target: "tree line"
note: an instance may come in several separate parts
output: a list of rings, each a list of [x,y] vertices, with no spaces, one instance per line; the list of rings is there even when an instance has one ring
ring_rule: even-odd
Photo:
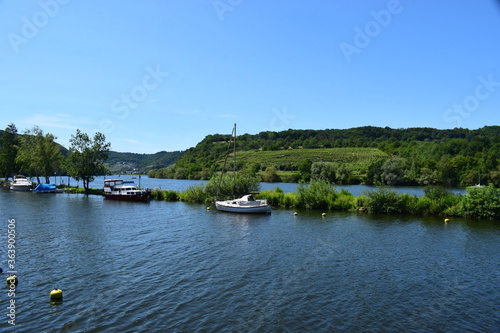
[[[237,163],[236,169],[241,172],[257,174],[266,179],[299,181],[314,178],[322,179],[338,184],[403,185],[439,185],[448,187],[473,185],[478,183],[500,185],[500,171],[498,158],[500,153],[500,126],[488,126],[474,130],[459,128],[443,130],[430,128],[415,128],[397,129],[367,126],[352,129],[302,130],[289,130],[278,132],[262,132],[254,135],[244,134],[237,137],[237,151],[286,151],[292,149],[343,148],[376,148],[385,153],[386,157],[376,158],[372,162],[353,173],[353,165],[348,163],[304,160],[298,163],[287,163],[270,165]],[[188,179],[209,179],[221,169],[230,135],[214,134],[206,137],[194,147],[187,150],[179,159],[174,166],[151,171],[150,177]],[[279,175],[285,171],[293,171],[293,176],[286,179]]]
[[[77,180],[82,180],[85,191],[89,190],[89,184],[97,175],[106,174],[106,169],[104,163],[108,157],[111,144],[107,142],[104,134],[98,132],[92,137],[78,129],[75,134],[71,136],[69,151],[55,142],[56,138],[53,134],[45,133],[37,126],[25,131],[23,135],[19,135],[16,126],[11,123],[6,128],[0,140],[0,175],[7,180],[16,175],[21,174],[36,178],[38,183],[42,183],[40,178],[44,178],[44,183],[50,183],[49,177],[57,175],[68,175]]]

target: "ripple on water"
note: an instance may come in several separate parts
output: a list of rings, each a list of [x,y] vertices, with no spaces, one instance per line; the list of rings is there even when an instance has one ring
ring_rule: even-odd
[[[244,216],[207,211],[204,206],[181,203],[153,202],[145,205],[104,201],[101,197],[72,195],[50,196],[19,196],[0,190],[1,202],[12,209],[17,220],[20,281],[17,292],[20,329],[32,332],[117,332],[166,331],[170,332],[223,331],[249,332],[364,331],[453,331],[494,332],[498,327],[500,227],[496,224],[477,225],[468,221],[457,220],[444,227],[441,219],[425,219],[330,213],[323,219],[314,212],[301,211],[296,218],[288,211],[275,210],[271,216]],[[59,305],[50,305],[47,294],[56,286],[64,290],[64,302]],[[13,218],[2,211],[2,219]],[[2,231],[1,242],[7,243]]]

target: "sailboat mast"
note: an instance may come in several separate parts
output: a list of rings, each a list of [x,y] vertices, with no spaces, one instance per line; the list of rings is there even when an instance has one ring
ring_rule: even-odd
[[[234,131],[233,150],[234,157],[233,174],[233,196],[235,195],[236,189],[236,122],[234,125],[233,133]]]

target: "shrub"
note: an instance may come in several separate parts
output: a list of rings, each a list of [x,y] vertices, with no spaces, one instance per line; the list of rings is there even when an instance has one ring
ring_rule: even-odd
[[[485,219],[500,219],[500,190],[495,188],[491,183],[488,187],[482,188],[469,188],[466,195],[463,196],[463,209],[466,216],[468,216]]]
[[[201,184],[191,186],[186,190],[178,195],[178,199],[182,200],[183,201],[197,203],[203,203],[207,201],[212,199],[206,191],[205,186]],[[166,200],[168,200],[167,197]],[[170,191],[173,192],[175,191]]]
[[[367,208],[369,212],[380,213],[387,213],[385,214],[395,213],[399,214],[404,213],[414,213],[416,210],[418,198],[416,196],[407,194],[407,193],[400,194],[396,191],[390,190],[384,188],[377,191],[368,191],[366,195],[368,197],[367,204]]]
[[[352,210],[356,208],[356,201],[354,196],[348,191],[344,189],[343,189],[333,198],[335,199],[327,204],[329,204],[328,209],[335,210],[342,210],[347,211]]]
[[[309,185],[299,184],[298,189],[298,205],[307,209],[329,209],[329,202],[333,202],[336,198],[337,194],[336,192],[336,188],[327,181],[321,180],[316,180],[312,179]]]
[[[213,198],[217,197],[217,199],[230,199],[237,195],[241,195],[259,191],[260,185],[260,181],[258,177],[246,174],[237,174],[235,179],[234,175],[225,174],[221,177],[220,175],[212,177],[207,184],[205,188],[208,197]]]
[[[164,192],[164,200],[169,201],[178,201],[179,199],[179,193],[176,191],[172,190],[168,190]]]

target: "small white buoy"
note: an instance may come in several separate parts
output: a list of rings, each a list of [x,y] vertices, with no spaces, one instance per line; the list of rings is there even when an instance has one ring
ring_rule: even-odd
[[[209,210],[211,209],[209,205],[206,209]]]
[[[449,222],[449,219],[444,219],[444,222],[447,223]]]
[[[294,217],[295,216],[299,214],[296,212],[293,213]]]
[[[326,215],[326,213],[322,213],[322,217],[325,217]]]

